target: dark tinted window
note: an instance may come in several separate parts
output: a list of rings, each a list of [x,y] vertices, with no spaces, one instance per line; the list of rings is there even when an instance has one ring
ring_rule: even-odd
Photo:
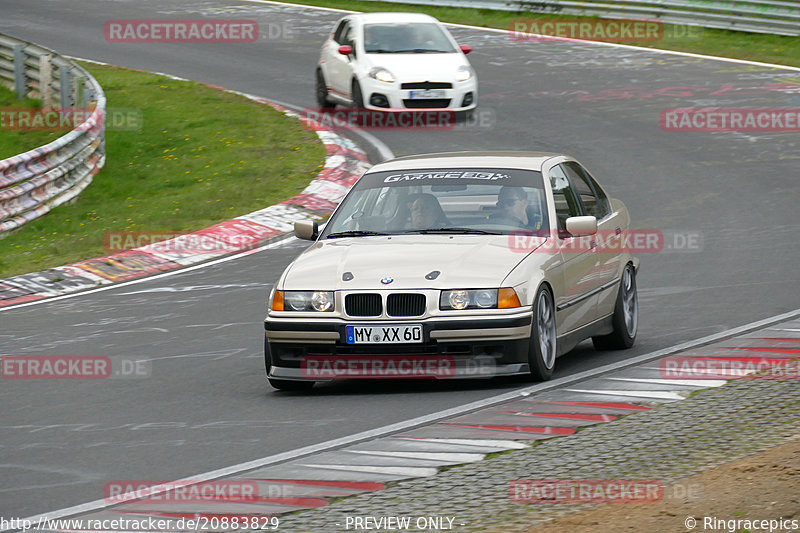
[[[347,20],[344,20],[339,23],[334,33],[333,40],[338,43],[342,45],[342,35],[344,31],[347,26],[348,22]]]
[[[585,215],[594,215],[598,220],[603,218],[610,213],[610,207],[608,199],[602,190],[584,168],[575,162],[567,162],[563,164],[565,171],[573,181],[574,186],[583,206]]]
[[[557,226],[559,230],[566,231],[566,219],[572,216],[581,216],[581,210],[577,198],[561,165],[557,165],[549,171],[551,185],[553,193],[557,219]]]

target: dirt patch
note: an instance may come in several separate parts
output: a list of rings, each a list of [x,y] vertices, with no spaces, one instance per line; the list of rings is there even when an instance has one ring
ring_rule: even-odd
[[[770,530],[769,524],[734,523],[735,520],[784,520],[783,528],[771,531],[800,531],[800,434],[794,440],[757,454],[710,469],[703,473],[683,479],[664,488],[664,500],[653,502],[605,503],[589,510],[557,518],[547,523],[530,529],[530,533],[578,532],[582,533],[663,532],[709,531],[732,532]],[[709,522],[707,518],[716,518],[719,522]],[[691,529],[692,519],[696,521]]]

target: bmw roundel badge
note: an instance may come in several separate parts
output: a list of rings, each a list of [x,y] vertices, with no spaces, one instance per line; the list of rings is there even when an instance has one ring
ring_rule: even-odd
[[[381,283],[385,285],[387,285],[393,282],[394,281],[393,278],[389,277],[385,277],[381,279]]]

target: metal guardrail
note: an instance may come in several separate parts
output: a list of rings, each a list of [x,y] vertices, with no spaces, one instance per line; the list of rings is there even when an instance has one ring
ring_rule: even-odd
[[[91,182],[95,174],[103,167],[105,160],[105,122],[106,98],[100,85],[85,69],[49,49],[0,34],[0,83],[14,90],[19,98],[29,97],[42,99],[43,108],[51,109],[58,114],[66,113],[72,117],[79,116],[78,110],[85,110],[84,120],[65,135],[45,145],[0,161],[0,237],[79,195]]]
[[[800,1],[749,0],[745,1],[705,0],[608,0],[596,2],[586,2],[563,0],[534,1],[530,0],[382,0],[390,2],[434,6],[446,6],[522,12],[527,11],[543,14],[643,20],[658,20],[665,23],[752,32],[794,36],[800,35]]]

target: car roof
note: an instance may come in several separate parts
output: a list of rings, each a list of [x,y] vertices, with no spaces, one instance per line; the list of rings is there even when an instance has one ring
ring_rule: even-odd
[[[387,12],[381,12],[377,13],[364,13],[349,15],[351,19],[359,21],[363,24],[374,23],[405,23],[418,22],[439,23],[439,21],[430,15],[419,13]]]
[[[416,169],[443,168],[472,168],[476,167],[489,168],[520,168],[541,171],[544,162],[555,157],[570,157],[559,153],[527,151],[466,151],[464,152],[454,152],[423,154],[402,157],[378,164],[372,167],[368,172]]]

